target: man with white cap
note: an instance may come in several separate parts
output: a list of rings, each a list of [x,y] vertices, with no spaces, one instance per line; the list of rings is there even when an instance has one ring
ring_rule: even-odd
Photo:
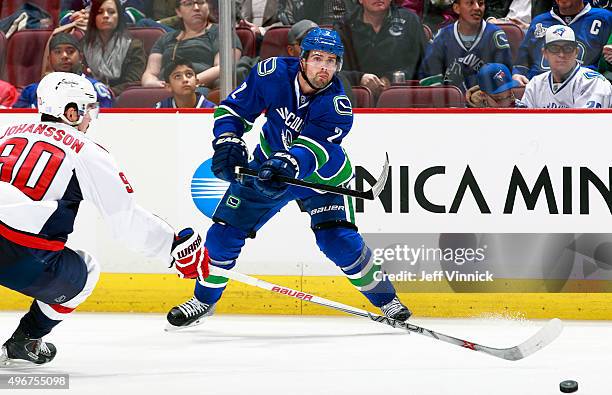
[[[578,61],[584,66],[596,69],[602,53],[602,49],[612,31],[612,12],[602,8],[592,7],[588,2],[581,0],[555,0],[551,10],[536,16],[532,21],[519,48],[518,53],[513,63],[513,78],[518,80],[522,85],[526,85],[531,78],[550,69],[541,51],[545,44],[546,31],[553,25],[564,25],[572,28],[579,46]]]
[[[612,96],[612,85],[599,73],[588,68],[581,66],[577,59],[579,49],[574,32],[569,26],[561,25],[553,25],[547,29],[545,37],[545,44],[542,50],[543,57],[550,64],[550,71],[538,75],[532,78],[527,85],[521,102],[525,107],[534,108],[610,108]]]

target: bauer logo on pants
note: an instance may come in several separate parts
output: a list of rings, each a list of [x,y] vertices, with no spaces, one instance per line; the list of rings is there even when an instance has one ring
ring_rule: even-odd
[[[191,195],[194,202],[199,211],[203,213],[203,214],[211,219],[216,208],[229,186],[228,182],[216,178],[211,169],[212,159],[208,159],[200,165],[193,175],[191,182]]]

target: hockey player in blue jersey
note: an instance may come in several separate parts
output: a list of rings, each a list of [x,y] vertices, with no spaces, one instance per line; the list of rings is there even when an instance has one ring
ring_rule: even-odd
[[[541,14],[534,18],[521,44],[513,70],[513,78],[525,85],[534,76],[550,70],[549,65],[543,55],[543,50],[545,43],[545,37],[547,28],[553,25],[565,25],[571,27],[575,33],[578,44],[578,60],[581,65],[596,70],[604,47],[612,31],[612,11],[600,8],[594,8],[582,0],[556,0],[556,5],[548,12]]]
[[[477,75],[479,68],[486,63],[501,63],[511,68],[512,57],[509,44],[505,32],[495,25],[485,22],[483,18],[485,7],[484,0],[454,0],[453,9],[459,16],[458,21],[440,30],[427,50],[419,72],[420,85],[430,86],[443,84],[457,86],[464,92],[478,84]]]
[[[412,314],[398,299],[392,284],[385,276],[381,281],[373,274],[381,270],[373,261],[371,251],[365,244],[354,223],[352,204],[346,197],[288,185],[274,180],[274,176],[278,175],[337,185],[344,184],[352,178],[352,166],[340,143],[351,129],[353,120],[352,107],[336,74],[341,68],[344,49],[338,33],[330,29],[314,28],[308,32],[301,43],[302,51],[300,58],[269,58],[256,65],[243,83],[220,104],[215,113],[212,169],[216,176],[231,183],[213,216],[214,223],[207,233],[206,243],[211,265],[227,269],[233,268],[247,238],[254,237],[256,232],[287,203],[297,199],[311,218],[311,225],[318,246],[325,255],[339,267],[357,289],[387,316],[403,322]],[[215,304],[220,299],[228,280],[222,277],[210,276],[203,281],[196,282],[194,296],[184,303],[171,309],[167,317],[172,327],[186,327],[200,323],[202,318],[213,313]],[[261,129],[260,142],[254,150],[254,158],[249,164],[246,143],[241,139],[265,109],[267,121]],[[258,171],[258,178],[246,178],[240,182],[236,181],[235,166],[247,166]]]

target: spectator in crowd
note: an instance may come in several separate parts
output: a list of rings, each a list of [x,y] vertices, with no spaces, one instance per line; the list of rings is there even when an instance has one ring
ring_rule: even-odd
[[[46,10],[36,5],[25,2],[16,10],[10,15],[0,20],[0,29],[5,35],[8,40],[15,32],[27,29],[46,29],[53,26],[53,20]],[[0,2],[0,7],[2,6],[2,2]]]
[[[151,18],[157,21],[166,18],[176,17],[175,6],[175,0],[152,0],[152,13]]]
[[[503,23],[513,23],[518,26],[524,31],[528,29],[532,19],[542,12],[534,13],[535,9],[543,12],[552,6],[552,0],[487,0],[485,16],[487,22],[496,24]]]
[[[335,28],[340,34],[346,49],[342,72],[349,80],[353,86],[360,85],[368,87],[375,95],[379,95],[382,90],[390,86],[395,71],[403,74],[404,80],[416,79],[418,69],[424,54],[426,42],[422,26],[416,14],[404,8],[399,8],[388,0],[361,0],[361,4],[339,24]]]
[[[129,85],[134,85],[139,83],[145,68],[145,54],[142,40],[131,38],[125,22],[125,14],[121,12],[121,5],[119,0],[93,0],[86,34],[83,40],[83,53],[87,64],[93,76],[111,88],[115,96],[119,96]]]
[[[445,84],[457,86],[464,92],[478,83],[477,78],[477,72],[484,63],[502,63],[512,68],[512,57],[510,47],[505,32],[498,27],[483,20],[485,8],[484,0],[454,0],[453,9],[459,16],[458,21],[441,29],[428,48],[420,70],[421,85],[430,86]]]
[[[352,12],[356,7],[356,1],[352,0],[279,0],[279,13],[278,17],[283,25],[292,25],[303,19],[308,19],[322,25],[332,25],[341,22],[347,14]]]
[[[602,50],[602,57],[600,61],[600,69],[601,73],[605,75],[608,80],[612,81],[612,33],[609,38],[608,43]]]
[[[278,17],[278,0],[255,1],[251,0],[240,1],[240,12],[238,16],[242,25],[249,27],[258,37],[262,37],[270,26],[282,25]]]
[[[594,7],[606,9],[610,11],[612,11],[612,0],[588,0],[589,3]]]
[[[304,36],[312,29],[319,26],[315,22],[308,20],[301,20],[292,26],[288,33],[288,38],[287,53],[292,57],[301,57],[301,43]],[[352,105],[355,106],[354,96],[352,92],[351,85],[346,76],[340,73],[335,74],[341,82],[346,95],[350,100]]]
[[[151,0],[146,3],[145,9],[147,17],[142,18],[136,22],[136,27],[154,27],[163,29],[167,32],[171,32],[176,30],[180,30],[181,26],[180,20],[177,16],[175,10],[175,0]]]
[[[164,99],[156,104],[155,108],[212,108],[216,105],[207,99],[204,95],[196,91],[196,84],[197,80],[195,71],[191,62],[180,58],[177,58],[164,68],[164,78],[170,91],[172,96]]]
[[[517,100],[514,94],[513,89],[520,86],[519,82],[512,79],[511,73],[509,69],[506,65],[499,63],[489,63],[482,66],[479,70],[477,76],[478,80],[478,84],[468,90],[466,94],[466,101],[470,107],[504,108],[513,107],[517,107]]]
[[[182,20],[182,30],[168,33],[159,38],[153,47],[149,56],[145,72],[142,77],[142,85],[149,87],[165,87],[165,82],[160,79],[162,68],[169,64],[178,57],[191,61],[197,74],[197,81],[198,85],[210,88],[214,86],[220,74],[219,59],[219,26],[211,21],[207,0],[176,0],[175,12]],[[233,39],[235,61],[239,60],[241,52],[241,42],[234,32]]]
[[[414,12],[422,20],[423,24],[427,25],[434,34],[440,29],[456,21],[457,16],[452,9],[452,0],[396,0],[396,4],[397,4]]]
[[[551,70],[535,76],[527,84],[521,102],[525,107],[532,108],[610,108],[612,100],[612,85],[601,74],[588,68],[581,66],[577,59],[579,51],[574,31],[567,25],[554,25],[547,28],[545,36],[545,44],[543,50],[543,55]]]
[[[296,23],[292,26],[288,32],[287,39],[287,53],[292,57],[300,57],[301,53],[301,42],[306,33],[313,28],[318,27],[316,23],[310,20],[305,19]]]
[[[111,92],[108,87],[93,78],[83,74],[82,56],[79,42],[73,35],[63,32],[53,35],[49,43],[49,61],[52,71],[68,72],[83,75],[93,84],[97,94],[100,107],[112,107],[113,101],[113,97]],[[12,108],[37,108],[37,99],[36,90],[39,83],[34,83],[25,87],[22,91],[17,101]]]
[[[602,48],[606,43],[612,31],[612,12],[599,8],[593,8],[582,0],[556,0],[556,4],[550,11],[539,15],[533,19],[524,39],[520,46],[513,70],[513,78],[517,80],[524,85],[535,76],[549,70],[549,66],[543,54],[544,40],[548,28],[553,25],[564,24],[573,28],[579,45],[578,61],[584,66],[591,68],[595,70],[602,54]]]
[[[65,25],[76,21],[76,26],[82,30],[86,30],[88,25],[89,13],[91,6],[92,0],[61,0],[60,9],[60,25]],[[145,0],[121,0],[122,7],[119,7],[125,15],[126,24],[130,25],[135,24],[141,19],[145,17]]]

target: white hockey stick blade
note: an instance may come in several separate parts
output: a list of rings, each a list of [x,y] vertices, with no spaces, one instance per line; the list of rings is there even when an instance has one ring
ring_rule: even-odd
[[[483,347],[487,350],[481,350],[484,352],[508,360],[514,361],[522,359],[549,345],[552,342],[562,333],[563,327],[562,320],[555,318],[549,321],[532,336],[519,345],[513,347],[502,349],[498,349]]]
[[[382,172],[377,181],[371,190],[373,195],[373,199],[372,200],[379,196],[385,187],[389,172],[389,157],[387,151],[384,156],[386,157]]]

